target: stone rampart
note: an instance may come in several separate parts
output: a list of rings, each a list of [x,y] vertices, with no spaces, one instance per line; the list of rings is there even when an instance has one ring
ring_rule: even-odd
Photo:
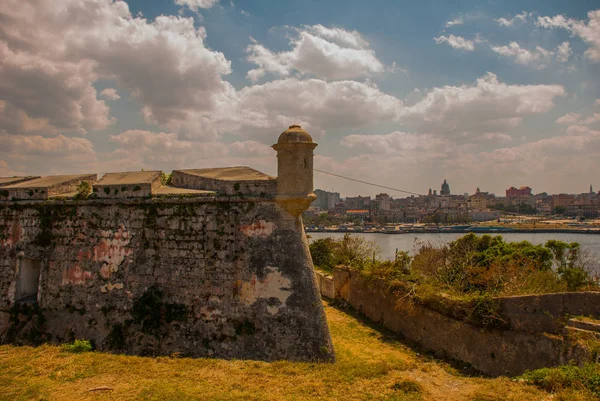
[[[105,174],[97,183],[93,185],[93,189],[94,197],[99,198],[141,198],[150,196],[161,187],[161,181],[162,171],[140,171],[142,172],[109,173]]]
[[[593,356],[587,348],[566,332],[562,332],[568,313],[597,316],[599,293],[574,293],[533,296],[508,297],[499,299],[504,316],[510,323],[511,328],[497,329],[477,327],[391,293],[385,284],[377,280],[365,280],[358,272],[347,269],[337,269],[333,277],[317,272],[318,282],[323,296],[343,300],[370,319],[432,351],[469,363],[481,372],[491,375],[518,375],[526,370],[575,362],[580,363],[590,360]],[[555,324],[547,325],[539,321],[540,315],[545,315]],[[529,317],[533,319],[527,323]]]
[[[545,332],[550,333],[561,333],[567,319],[571,316],[593,316],[600,317],[600,292],[572,292],[570,293],[561,293],[504,297],[500,298],[500,311],[504,319],[514,331],[523,331],[535,333]]]
[[[244,199],[213,196],[204,198],[114,199],[0,202],[0,342],[21,344],[47,342],[61,343],[78,338],[90,339],[98,349],[142,355],[167,355],[177,352],[184,355],[271,360],[333,361],[334,354],[316,284],[306,238],[300,220],[290,215],[273,200]]]
[[[230,168],[211,169],[177,170],[173,171],[172,181],[174,186],[192,189],[199,189],[216,191],[222,194],[232,196],[247,196],[251,195],[265,198],[274,196],[277,192],[277,182],[275,178],[246,167],[232,167]]]

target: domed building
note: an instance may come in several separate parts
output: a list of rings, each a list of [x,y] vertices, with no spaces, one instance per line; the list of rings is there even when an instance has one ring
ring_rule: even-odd
[[[441,187],[440,195],[450,195],[450,190],[449,185],[445,179]]]

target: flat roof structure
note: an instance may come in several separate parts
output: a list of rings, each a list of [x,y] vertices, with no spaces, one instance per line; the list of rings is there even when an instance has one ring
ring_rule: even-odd
[[[62,195],[76,191],[79,184],[84,181],[92,183],[97,180],[97,174],[75,174],[73,175],[60,175],[40,177],[8,185],[2,186],[2,193],[0,197],[4,199],[21,200],[41,200],[58,195]]]
[[[139,198],[152,196],[158,188],[162,185],[161,181],[162,171],[159,170],[155,171],[119,172],[105,174],[93,187],[94,196],[100,198]]]
[[[33,179],[9,185],[4,187],[6,189],[15,189],[17,188],[28,189],[32,188],[37,189],[44,189],[59,186],[65,183],[78,180],[83,181],[87,179],[94,178],[94,182],[97,178],[97,174],[76,174],[74,175],[64,175],[46,176]]]
[[[125,172],[107,173],[98,181],[96,185],[121,185],[150,184],[161,177],[162,171],[138,171],[136,172]]]
[[[0,187],[3,187],[9,185],[16,184],[21,182],[28,181],[33,179],[40,178],[39,176],[16,176],[14,177],[0,177]]]
[[[191,175],[223,181],[245,181],[252,180],[250,181],[267,180],[275,180],[275,177],[270,176],[261,172],[246,166],[238,166],[234,167],[218,168],[195,169],[177,170],[176,171]]]
[[[234,167],[178,170],[174,170],[172,174],[172,185],[176,187],[203,190],[216,191],[219,195],[234,196],[270,196],[276,193],[277,179],[273,177],[246,166],[238,166]]]
[[[153,192],[154,195],[180,195],[203,196],[214,196],[218,193],[214,191],[192,189],[186,188],[181,188],[170,186],[162,186]]]

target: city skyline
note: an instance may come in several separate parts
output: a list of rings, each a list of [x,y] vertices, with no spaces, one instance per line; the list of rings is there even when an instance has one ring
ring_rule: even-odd
[[[474,190],[460,193],[452,192],[449,195],[473,195],[480,191],[499,197],[505,196],[508,191],[512,189],[518,190],[523,188],[527,188],[531,191],[532,195],[543,194],[553,195],[564,194],[573,194],[575,195],[591,193],[596,194],[600,193],[600,190],[594,189],[594,185],[590,184],[587,188],[587,191],[574,192],[570,193],[566,192],[561,192],[551,193],[547,191],[534,191],[534,189],[526,185],[512,186],[499,193],[483,190],[481,186],[476,186]],[[442,186],[447,181],[445,180],[437,187],[430,187],[427,191],[420,193],[409,194],[391,189],[392,188],[382,188],[369,191],[365,190],[355,195],[348,195],[351,197],[357,196],[370,197],[374,197],[380,194],[389,194],[390,197],[395,198],[404,198],[414,196],[423,196],[430,195],[442,196],[441,192]],[[346,197],[344,194],[334,188],[327,189],[321,188],[315,188],[315,194],[319,191],[331,193],[337,193],[342,199]],[[362,185],[366,188],[371,187],[367,184]]]
[[[317,142],[314,165],[317,169],[420,194],[447,178],[453,193],[472,193],[475,187],[500,195],[508,187],[526,185],[547,193],[580,193],[591,184],[600,189],[600,9],[590,3],[534,0],[495,2],[430,0],[423,2],[371,1],[294,2],[209,0],[83,0],[46,1],[4,0],[0,8],[0,176],[178,169],[246,165],[275,176],[273,139],[291,124],[301,124]],[[350,196],[367,192],[363,185],[315,172],[315,188],[329,188]]]

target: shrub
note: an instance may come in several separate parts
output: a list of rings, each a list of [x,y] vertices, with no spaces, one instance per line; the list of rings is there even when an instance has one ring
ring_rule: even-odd
[[[574,366],[562,366],[554,368],[544,368],[533,371],[529,371],[522,375],[521,379],[548,391],[554,392],[567,389],[585,390],[596,396],[600,396],[600,365],[593,363],[588,363],[582,367]]]
[[[86,181],[81,181],[77,186],[77,193],[75,197],[77,199],[87,199],[90,195],[92,192],[92,187],[90,183]]]
[[[421,385],[415,381],[406,379],[395,383],[391,386],[392,390],[399,391],[408,394],[414,393],[419,394],[423,393],[423,389]]]
[[[589,272],[596,266],[581,255],[579,244],[551,240],[543,245],[535,245],[528,242],[507,242],[500,236],[483,235],[479,237],[471,233],[443,246],[434,246],[430,244],[421,244],[412,258],[407,252],[400,252],[394,261],[382,261],[377,259],[378,249],[376,245],[359,236],[345,235],[342,239],[324,238],[315,241],[309,246],[315,266],[330,272],[338,264],[360,269],[366,277],[381,279],[400,292],[410,293],[411,298],[423,298],[422,294],[438,294],[442,292],[453,297],[464,297],[468,304],[476,297],[494,296],[588,290],[599,290],[597,273],[593,278]],[[488,312],[495,312],[490,308],[484,307]],[[495,314],[489,313],[492,321]]]
[[[471,233],[442,247],[435,247],[428,244],[423,245],[418,250],[411,265],[411,270],[423,281],[461,294],[478,293],[488,293],[498,295],[504,295],[524,293],[542,293],[597,288],[587,269],[586,261],[580,257],[579,244],[575,243],[568,244],[560,241],[549,241],[544,245],[534,245],[526,241],[518,242],[507,242],[500,236],[493,237],[486,235],[479,237]]]
[[[93,350],[93,348],[89,340],[77,339],[79,340],[75,340],[72,344],[63,344],[62,347],[63,351],[73,353],[80,353],[89,352]]]
[[[165,174],[167,173],[162,172],[161,177],[161,184],[164,185],[171,185],[172,181],[173,173]]]
[[[354,236],[347,233],[340,239],[326,238],[317,240],[313,242],[309,246],[314,265],[326,271],[331,271],[335,266],[342,265],[359,269],[363,269],[378,261],[377,257],[380,253],[380,249],[375,243],[366,240],[361,236]]]

